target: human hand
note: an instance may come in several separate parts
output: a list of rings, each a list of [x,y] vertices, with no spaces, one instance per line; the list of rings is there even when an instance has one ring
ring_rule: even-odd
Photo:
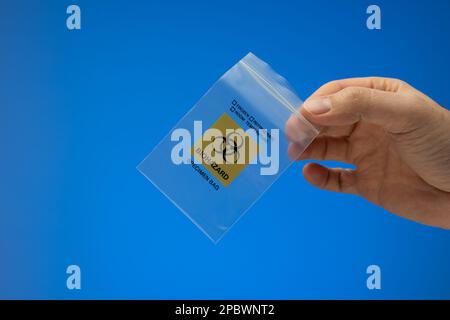
[[[311,162],[303,167],[303,174],[306,180],[317,187],[328,190],[359,195],[395,214],[424,224],[450,229],[450,112],[425,95],[401,80],[382,78],[356,78],[330,82],[319,89],[306,101],[300,110],[302,115],[312,123],[322,128],[320,134],[297,160],[334,160],[354,164],[356,169],[327,168]],[[287,135],[294,132],[295,118],[291,117],[286,126]],[[300,147],[291,142],[289,149],[290,157],[296,157]]]

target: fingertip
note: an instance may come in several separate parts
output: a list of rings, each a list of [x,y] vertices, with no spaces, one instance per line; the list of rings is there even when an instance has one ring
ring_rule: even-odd
[[[319,96],[321,97],[316,97],[308,99],[304,104],[303,107],[308,113],[316,115],[320,115],[328,113],[332,108],[332,104],[331,99],[327,96]]]
[[[308,105],[315,104],[314,102],[312,103],[310,102],[318,99],[320,98],[314,97],[309,97],[303,104],[300,108],[299,112],[303,117],[317,128],[320,130],[324,127],[322,126],[327,126],[327,115],[325,115],[329,112],[315,114],[308,109]]]
[[[306,180],[311,184],[317,187],[323,186],[327,178],[328,174],[328,169],[316,163],[307,163],[303,168],[303,175]]]
[[[304,117],[303,117],[297,113],[293,113],[286,122],[285,127],[285,135],[287,139],[291,142],[297,143],[300,144],[304,143],[305,139],[305,135],[308,129],[309,129],[308,125],[305,121]]]
[[[296,127],[298,124],[295,115],[291,115],[287,121],[285,125],[285,134],[288,140],[291,141],[295,141],[296,134]]]
[[[305,105],[311,98],[309,98],[302,104],[299,110],[302,116],[304,117],[309,121],[313,120],[314,116],[304,107]]]

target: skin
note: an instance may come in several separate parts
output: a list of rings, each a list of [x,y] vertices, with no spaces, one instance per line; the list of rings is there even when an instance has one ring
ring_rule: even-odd
[[[291,142],[288,155],[298,160],[335,160],[355,165],[356,169],[327,168],[315,163],[304,165],[303,174],[308,183],[325,190],[359,195],[393,213],[408,219],[427,225],[450,229],[450,112],[425,95],[401,80],[382,78],[354,78],[335,81],[326,84],[316,91],[304,104],[300,111],[307,120],[321,128],[321,133],[305,151],[299,156],[301,148],[297,143]],[[294,136],[298,121],[291,117],[286,126],[287,138]]]

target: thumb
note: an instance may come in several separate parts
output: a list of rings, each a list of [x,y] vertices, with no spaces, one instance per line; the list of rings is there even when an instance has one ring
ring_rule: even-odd
[[[362,120],[378,125],[382,127],[391,133],[401,133],[412,130],[419,126],[423,121],[424,112],[423,108],[418,107],[417,96],[412,94],[407,93],[389,92],[370,88],[360,87],[347,87],[333,94],[325,96],[313,97],[309,98],[304,104],[302,109],[302,113],[307,119],[315,124],[322,126],[339,126],[350,125]]]

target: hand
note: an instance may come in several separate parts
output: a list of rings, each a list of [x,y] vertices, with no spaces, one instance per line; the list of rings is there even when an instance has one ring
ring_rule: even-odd
[[[450,113],[428,97],[401,80],[381,78],[356,78],[330,82],[319,89],[306,101],[301,109],[302,115],[312,123],[322,128],[320,134],[298,159],[333,160],[354,164],[356,169],[327,168],[315,163],[304,165],[303,174],[306,180],[317,187],[328,190],[359,195],[395,214],[424,224],[450,229]],[[291,142],[289,153],[291,157],[298,154],[299,146]],[[296,123],[290,119],[287,124],[286,131]]]

